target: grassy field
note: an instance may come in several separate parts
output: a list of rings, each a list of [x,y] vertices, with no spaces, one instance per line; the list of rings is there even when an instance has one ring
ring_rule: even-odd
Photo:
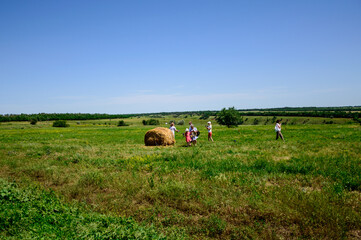
[[[116,127],[117,120],[87,121],[70,121],[70,128],[52,128],[50,122],[39,122],[35,127],[26,122],[0,123],[0,202],[1,206],[0,219],[0,238],[40,237],[79,238],[115,238],[119,237],[154,239],[166,237],[170,239],[361,239],[361,127],[348,119],[334,119],[285,117],[282,131],[286,141],[276,141],[271,117],[259,117],[256,125],[253,117],[249,117],[245,124],[233,129],[213,124],[214,143],[207,141],[207,134],[204,126],[208,120],[167,116],[159,120],[163,126],[173,118],[176,122],[183,118],[187,124],[177,128],[184,131],[191,119],[201,132],[198,145],[187,149],[182,133],[177,133],[175,147],[144,147],[144,133],[153,126],[142,126],[142,118],[126,119],[127,127]],[[48,216],[42,225],[35,222]],[[73,233],[64,235],[69,229],[75,229]],[[50,222],[54,228],[46,228]],[[8,211],[10,205],[14,211]],[[35,210],[28,214],[30,208]]]

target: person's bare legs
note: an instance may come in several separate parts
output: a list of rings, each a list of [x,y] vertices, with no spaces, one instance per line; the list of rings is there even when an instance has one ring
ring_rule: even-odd
[[[284,138],[281,132],[279,132],[281,138],[284,142]]]
[[[284,138],[281,132],[279,131],[277,131],[276,134],[276,139],[277,141],[279,136],[284,142]]]

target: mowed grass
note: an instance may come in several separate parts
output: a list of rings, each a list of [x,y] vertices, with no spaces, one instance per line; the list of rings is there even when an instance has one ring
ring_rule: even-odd
[[[144,147],[144,132],[154,127],[141,125],[142,118],[125,119],[130,126],[116,128],[116,120],[70,122],[70,128],[52,128],[50,122],[42,122],[33,127],[28,123],[1,123],[0,128],[0,177],[10,180],[17,180],[21,186],[40,184],[43,189],[51,189],[66,202],[76,201],[90,207],[94,211],[111,216],[132,217],[141,224],[154,225],[158,231],[171,239],[189,238],[194,239],[318,239],[357,239],[361,237],[361,126],[337,119],[341,124],[306,124],[316,120],[294,119],[294,123],[285,125],[282,130],[286,142],[276,141],[272,123],[261,120],[259,125],[242,125],[236,128],[228,128],[213,124],[214,143],[207,141],[207,134],[204,126],[208,120],[186,118],[186,125],[176,127],[183,132],[191,119],[201,132],[198,145],[187,149],[182,133],[177,133],[175,147]],[[167,117],[161,121],[162,126],[174,117]]]

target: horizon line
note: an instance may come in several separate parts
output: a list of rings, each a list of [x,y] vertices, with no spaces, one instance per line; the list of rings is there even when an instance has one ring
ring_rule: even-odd
[[[92,113],[88,112],[63,112],[55,113],[57,112],[49,113],[42,112],[36,113],[20,113],[18,114],[14,113],[10,113],[0,114],[1,115],[25,115],[46,114],[95,114],[116,115],[133,115],[154,114],[162,114],[166,113],[166,114],[177,113],[181,113],[202,112],[218,112],[222,110],[223,108],[220,110],[192,110],[165,112],[153,112],[131,113],[102,113],[96,112]],[[266,111],[278,109],[278,110],[283,109],[290,109],[311,108],[342,108],[361,108],[361,105],[359,105],[353,106],[349,105],[347,106],[330,106],[326,107],[324,106],[320,107],[312,106],[297,107],[287,106],[283,107],[263,108],[255,108],[239,109],[235,109],[238,111]]]

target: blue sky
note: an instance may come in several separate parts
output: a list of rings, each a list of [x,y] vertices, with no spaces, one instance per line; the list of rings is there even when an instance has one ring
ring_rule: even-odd
[[[162,1],[109,1],[16,1],[0,1],[0,114],[17,113],[61,112],[78,113],[134,113],[199,110],[219,110],[224,107],[249,108],[264,108],[294,106],[338,106],[361,105],[361,0],[332,1],[321,1],[237,1],[202,0]]]

